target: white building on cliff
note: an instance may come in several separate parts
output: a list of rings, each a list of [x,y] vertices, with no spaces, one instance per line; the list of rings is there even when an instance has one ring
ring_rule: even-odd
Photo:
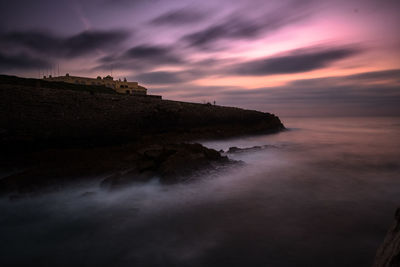
[[[64,82],[74,84],[86,85],[99,86],[104,86],[112,89],[119,93],[137,95],[146,95],[148,90],[144,87],[139,85],[138,82],[128,82],[125,77],[124,80],[118,79],[120,80],[115,80],[109,75],[102,78],[99,76],[96,78],[81,77],[75,76],[70,76],[68,73],[64,76],[52,77],[51,75],[47,77],[45,76],[42,78],[47,81]]]

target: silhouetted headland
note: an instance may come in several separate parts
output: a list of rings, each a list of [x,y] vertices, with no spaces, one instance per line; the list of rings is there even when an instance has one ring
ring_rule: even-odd
[[[0,180],[0,187],[2,192],[19,191],[32,192],[56,181],[76,179],[85,176],[113,173],[102,185],[113,185],[132,177],[144,180],[155,175],[165,178],[167,183],[178,180],[177,177],[189,174],[203,167],[209,167],[217,163],[226,164],[229,160],[218,152],[199,145],[188,145],[183,143],[203,139],[229,138],[234,136],[273,133],[285,129],[278,117],[273,114],[231,107],[164,100],[156,97],[119,94],[103,86],[88,86],[34,79],[27,79],[1,75],[0,81],[0,145],[3,152],[2,173],[11,173]]]

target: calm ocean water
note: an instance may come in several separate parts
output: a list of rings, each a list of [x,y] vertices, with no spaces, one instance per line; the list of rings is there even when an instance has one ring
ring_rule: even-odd
[[[391,223],[396,208],[400,206],[400,118],[288,118],[282,120],[289,130],[275,135],[255,136],[237,139],[202,142],[208,147],[226,150],[232,146],[244,148],[267,145],[266,149],[228,155],[232,158],[244,161],[246,165],[208,177],[202,177],[197,182],[164,187],[156,181],[147,184],[135,185],[122,191],[106,192],[93,185],[76,186],[61,192],[15,201],[0,198],[0,265],[13,263],[20,264],[55,266],[93,266],[97,265],[116,266],[368,266],[372,264],[375,253]],[[88,190],[96,193],[85,197],[80,196]]]

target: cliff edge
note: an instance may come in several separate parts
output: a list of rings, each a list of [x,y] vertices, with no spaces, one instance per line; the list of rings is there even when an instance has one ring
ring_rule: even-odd
[[[67,89],[59,90],[60,84],[55,82],[54,88],[50,88],[52,83],[46,83],[46,87],[15,84],[11,84],[7,81],[2,83],[0,79],[0,145],[3,149],[10,148],[14,150],[19,148],[52,147],[65,147],[87,145],[119,144],[129,142],[135,142],[162,134],[164,138],[177,138],[181,141],[193,139],[222,138],[240,135],[274,132],[285,129],[279,118],[272,114],[230,107],[217,106],[208,104],[199,104],[164,100],[148,97],[137,97],[126,95],[106,93],[102,91],[86,90],[75,90],[69,84]]]
[[[144,96],[123,95],[99,87],[57,83],[0,75],[0,148],[2,152],[0,156],[0,195],[15,192],[19,194],[28,194],[44,190],[51,190],[72,182],[78,182],[91,177],[107,177],[100,182],[102,187],[114,188],[134,182],[150,181],[155,176],[163,183],[168,184],[187,180],[200,171],[210,171],[230,166],[235,162],[215,151],[198,144],[186,144],[195,140],[277,132],[285,128],[279,118],[272,114],[229,107],[173,101]]]

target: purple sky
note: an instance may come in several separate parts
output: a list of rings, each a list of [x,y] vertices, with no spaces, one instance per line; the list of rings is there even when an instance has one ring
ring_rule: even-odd
[[[0,0],[0,73],[31,77],[38,77],[40,72],[46,74],[60,66],[60,73],[93,77],[112,73],[115,78],[128,78],[146,86],[151,94],[159,94],[168,99],[199,102],[216,100],[217,104],[237,106],[271,112],[281,116],[334,115],[342,116],[373,115],[400,115],[400,1],[396,0],[278,1],[222,0],[218,1],[126,0],[16,0],[10,1]]]

